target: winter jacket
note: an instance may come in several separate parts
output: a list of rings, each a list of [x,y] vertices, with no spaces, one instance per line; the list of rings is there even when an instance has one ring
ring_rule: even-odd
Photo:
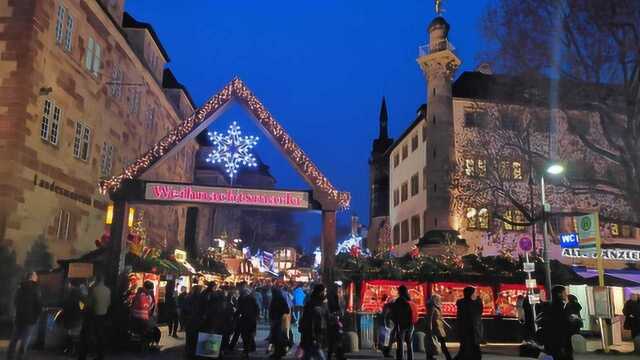
[[[430,333],[435,336],[443,338],[447,337],[446,336],[446,331],[444,321],[440,307],[436,305],[432,305],[430,309],[429,316],[429,323]]]
[[[149,320],[152,307],[153,298],[149,295],[143,291],[139,291],[135,296],[131,312],[134,319],[145,320]]]
[[[37,321],[42,310],[42,303],[40,291],[37,283],[30,281],[26,281],[22,283],[15,296],[15,311],[16,309],[15,321],[16,325],[34,325]]]
[[[402,330],[410,328],[413,324],[412,317],[412,308],[410,302],[410,300],[403,297],[398,297],[391,305],[392,316],[395,326]]]
[[[480,344],[482,337],[482,322],[481,318],[483,309],[482,303],[480,299],[473,300],[469,299],[461,299],[456,302],[457,308],[457,328],[458,336],[472,342],[474,344]]]
[[[293,293],[294,303],[295,306],[304,306],[306,295],[304,291],[301,287],[297,287],[294,291]]]
[[[237,317],[238,319],[238,327],[242,330],[248,331],[249,332],[256,331],[257,324],[257,320],[259,316],[259,309],[258,304],[254,296],[250,294],[245,294],[240,297],[238,301]]]
[[[79,327],[82,323],[82,309],[80,303],[83,301],[80,293],[79,289],[75,288],[70,288],[67,296],[64,301],[63,306],[63,311],[62,315],[64,328],[68,330],[73,329]]]
[[[324,320],[326,317],[326,311],[321,301],[314,300],[312,299],[305,304],[300,324],[301,339],[300,344],[304,347],[312,346],[316,347],[321,345],[323,341],[323,335],[326,328],[326,324]]]

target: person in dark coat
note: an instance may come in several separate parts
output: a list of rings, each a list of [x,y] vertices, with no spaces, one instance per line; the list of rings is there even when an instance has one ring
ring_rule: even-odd
[[[174,290],[170,290],[172,291],[167,291],[165,298],[165,303],[164,303],[167,319],[169,335],[177,339],[177,334],[179,323],[178,306]]]
[[[632,340],[633,339],[640,335],[640,294],[633,293],[630,298],[625,304],[623,309],[623,313],[625,317],[624,325],[624,329],[631,331]]]
[[[345,309],[345,306],[342,294],[342,289],[338,284],[333,284],[330,288],[327,297],[327,313],[328,317],[327,322],[327,358],[331,360],[333,353],[338,360],[345,360],[344,349],[342,345],[343,329],[343,321]]]
[[[393,329],[395,328],[393,321],[391,308],[392,304],[389,300],[387,294],[384,294],[382,298],[383,305],[381,314],[380,315],[380,322],[379,326],[381,334],[379,341],[379,348],[381,349],[382,353],[385,358],[391,357],[391,348],[392,342],[395,337],[393,333]]]
[[[286,348],[288,344],[288,338],[283,325],[283,318],[285,315],[290,313],[290,309],[282,293],[275,285],[271,290],[272,295],[269,308],[269,317],[271,325],[270,338],[270,342],[273,344],[274,352],[271,356],[272,359],[279,359],[286,355]]]
[[[324,360],[325,358],[322,348],[324,333],[326,329],[326,309],[323,304],[326,296],[325,286],[321,284],[315,285],[311,294],[303,308],[299,328],[300,326],[301,338],[300,345],[304,353],[303,359]]]
[[[471,287],[467,287],[463,289],[463,299],[459,299],[456,303],[457,309],[457,330],[460,341],[460,348],[456,358],[462,360],[472,360],[481,359],[480,345],[482,338],[482,315],[483,305],[481,301],[478,297],[475,288]]]
[[[237,326],[241,336],[243,344],[243,353],[246,358],[248,358],[250,353],[256,350],[255,336],[257,328],[257,322],[259,318],[260,311],[258,303],[250,289],[244,287],[238,300],[237,317]]]
[[[398,298],[392,303],[392,316],[395,327],[395,339],[397,344],[396,357],[397,360],[403,360],[404,345],[406,345],[407,359],[409,360],[413,360],[413,354],[412,339],[414,328],[413,319],[417,314],[411,313],[414,311],[410,302],[411,300],[407,289],[404,285],[398,286]]]
[[[570,319],[570,308],[567,309],[568,296],[566,289],[562,286],[553,286],[551,296],[551,303],[546,303],[542,310],[541,327],[545,353],[552,356],[556,360],[573,360],[571,344],[572,326]]]
[[[74,354],[76,349],[74,349],[74,343],[79,337],[82,326],[83,318],[82,312],[83,298],[79,287],[74,282],[70,281],[67,288],[67,293],[63,303],[62,321],[67,337],[67,343],[64,352],[67,354]]]
[[[570,294],[568,296],[568,301],[566,305],[565,310],[569,316],[570,328],[570,335],[578,334],[580,330],[583,326],[583,321],[580,314],[582,307],[578,301],[577,296]]]
[[[185,317],[186,300],[188,295],[186,286],[182,286],[181,291],[176,300],[176,302],[178,313],[179,332],[183,332],[185,328],[185,322],[186,318]]]
[[[24,280],[16,293],[14,302],[15,308],[14,328],[9,345],[7,355],[7,359],[13,359],[17,345],[18,356],[22,358],[27,351],[37,322],[42,310],[42,305],[41,294],[37,282],[38,278],[36,272],[30,272],[25,275]]]
[[[194,358],[197,346],[197,342],[198,332],[203,321],[203,316],[202,314],[205,308],[201,285],[194,285],[186,299],[185,306],[185,310],[188,310],[185,319],[185,350],[188,358]]]

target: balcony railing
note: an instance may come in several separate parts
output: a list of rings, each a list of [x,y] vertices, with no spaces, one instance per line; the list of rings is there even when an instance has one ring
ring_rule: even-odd
[[[422,45],[418,47],[419,56],[423,56],[427,55],[431,53],[447,50],[453,51],[456,49],[455,48],[449,41],[445,40],[441,40],[432,46],[429,44]]]

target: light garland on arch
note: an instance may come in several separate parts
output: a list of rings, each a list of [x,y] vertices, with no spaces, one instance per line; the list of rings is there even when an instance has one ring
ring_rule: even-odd
[[[100,193],[105,194],[117,191],[125,180],[138,178],[148,169],[181,142],[187,136],[215,113],[223,108],[230,100],[235,99],[242,103],[258,122],[273,138],[280,146],[285,156],[289,157],[294,163],[303,177],[311,184],[337,202],[339,209],[348,209],[350,202],[350,194],[346,192],[341,192],[336,189],[298,145],[294,141],[257,98],[239,78],[235,78],[188,118],[183,121],[138,159],[124,169],[122,173],[100,182]]]

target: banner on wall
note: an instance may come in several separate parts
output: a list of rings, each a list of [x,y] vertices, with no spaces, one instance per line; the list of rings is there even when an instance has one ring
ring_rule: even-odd
[[[380,313],[385,303],[393,301],[398,297],[397,288],[401,285],[407,286],[411,300],[416,304],[419,314],[426,314],[426,294],[427,288],[425,283],[409,281],[389,280],[368,280],[362,282],[361,295],[361,311],[365,312]]]
[[[456,316],[457,311],[456,301],[463,298],[463,289],[470,286],[475,288],[479,298],[481,299],[483,306],[483,316],[490,316],[495,314],[495,303],[493,291],[491,286],[476,285],[472,284],[451,282],[437,282],[431,284],[431,293],[440,295],[442,303],[442,309],[443,316]]]

